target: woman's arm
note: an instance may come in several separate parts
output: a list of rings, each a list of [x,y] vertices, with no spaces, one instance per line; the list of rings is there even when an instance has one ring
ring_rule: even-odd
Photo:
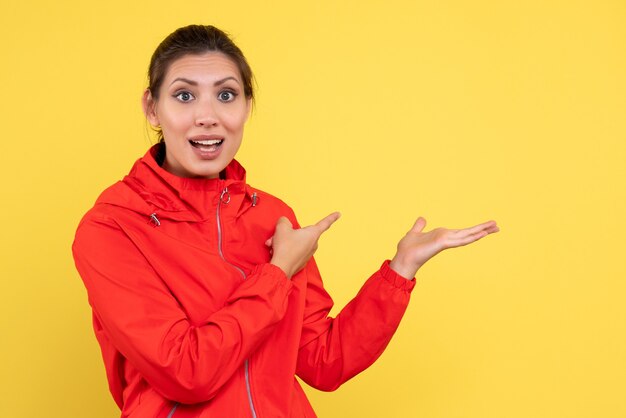
[[[393,336],[407,307],[411,292],[415,285],[415,281],[406,279],[400,276],[389,267],[389,262],[385,261],[379,270],[366,281],[355,298],[347,304],[335,318],[330,318],[328,314],[333,305],[332,300],[324,289],[320,275],[315,263],[312,259],[303,272],[306,276],[307,284],[307,293],[305,311],[305,321],[303,327],[297,366],[297,374],[308,384],[320,390],[331,391],[368,367],[381,355]]]
[[[398,252],[391,262],[385,261],[380,269],[369,278],[354,299],[333,319],[327,316],[332,306],[332,300],[325,291],[315,262],[311,260],[304,271],[307,281],[307,294],[304,325],[298,359],[297,374],[308,384],[321,390],[334,390],[346,381],[371,365],[383,352],[396,330],[409,302],[410,293],[415,284],[415,280],[409,280],[426,261],[442,250],[468,244],[499,230],[493,221],[461,230],[451,230],[440,228],[424,233],[425,220],[421,217],[398,244]]]
[[[288,295],[293,285],[279,268],[270,264],[258,265],[243,283],[230,295],[223,308],[208,316],[201,326],[192,325],[183,309],[154,269],[131,240],[113,220],[92,218],[79,225],[73,247],[76,265],[88,291],[89,301],[110,342],[142,375],[155,390],[168,399],[184,403],[196,403],[209,400],[270,333],[286,312]]]

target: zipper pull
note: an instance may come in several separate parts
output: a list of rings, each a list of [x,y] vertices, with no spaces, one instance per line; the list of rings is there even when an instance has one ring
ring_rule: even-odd
[[[257,205],[258,199],[257,193],[255,191],[252,195],[252,205],[253,207]]]
[[[220,202],[226,204],[228,204],[229,203],[231,199],[230,194],[227,187],[225,187],[221,193],[220,198]]]
[[[156,213],[152,213],[150,216],[150,220],[156,225],[154,226],[160,226],[160,222],[158,218],[157,217]]]

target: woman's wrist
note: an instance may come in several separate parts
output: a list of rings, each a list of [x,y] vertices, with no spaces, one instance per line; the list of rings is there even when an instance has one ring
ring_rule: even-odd
[[[270,261],[269,263],[279,268],[285,273],[286,277],[290,280],[293,274],[290,269],[288,269],[284,263],[280,262],[280,260],[276,260],[274,256]]]
[[[416,273],[420,266],[415,266],[410,264],[403,261],[401,257],[397,253],[390,262],[389,267],[401,276],[409,280],[410,280],[414,277]]]

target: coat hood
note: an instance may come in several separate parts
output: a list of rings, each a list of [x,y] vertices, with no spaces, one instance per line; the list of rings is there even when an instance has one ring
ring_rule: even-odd
[[[239,215],[248,207],[256,204],[256,192],[245,183],[246,171],[236,160],[232,160],[217,179],[185,178],[174,175],[159,166],[155,158],[161,144],[156,144],[148,150],[144,156],[135,162],[128,175],[104,191],[95,204],[109,204],[129,209],[155,219],[167,219],[177,221],[200,222],[214,216],[214,210],[220,199],[228,199],[229,204],[239,204]]]

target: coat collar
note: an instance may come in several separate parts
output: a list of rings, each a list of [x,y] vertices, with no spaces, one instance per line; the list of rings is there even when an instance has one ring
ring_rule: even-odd
[[[159,166],[155,158],[161,145],[157,144],[149,149],[143,157],[136,161],[128,175],[120,182],[105,191],[98,200],[99,203],[107,203],[125,207],[148,216],[155,214],[161,219],[169,219],[179,221],[202,221],[215,216],[215,210],[223,192],[227,190],[229,197],[229,206],[238,208],[237,213],[243,212],[243,206],[252,201],[253,191],[245,182],[246,176],[245,170],[236,160],[232,160],[217,179],[185,178],[174,175]]]

